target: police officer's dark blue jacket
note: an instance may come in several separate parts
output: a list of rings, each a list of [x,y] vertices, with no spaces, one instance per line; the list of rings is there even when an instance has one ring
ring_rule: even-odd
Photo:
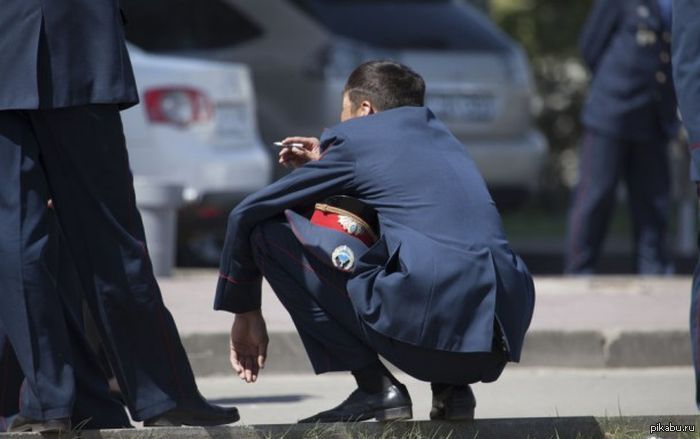
[[[349,120],[325,131],[322,137],[322,159],[306,164],[268,187],[248,197],[230,215],[214,308],[238,313],[260,309],[261,275],[254,262],[249,237],[253,228],[267,219],[285,213],[297,237],[310,253],[332,265],[331,254],[339,245],[348,245],[357,257],[356,266],[347,284],[349,297],[361,318],[373,329],[391,338],[422,347],[455,352],[486,352],[491,350],[495,318],[501,326],[507,340],[512,361],[517,362],[534,307],[534,290],[531,277],[523,262],[511,250],[503,232],[499,214],[476,167],[463,146],[426,107],[403,107]],[[354,196],[377,210],[381,230],[379,240],[369,249],[359,240],[337,231],[316,226],[293,210],[338,194]]]
[[[123,19],[117,0],[1,0],[0,12],[0,110],[54,108],[94,104],[120,104],[123,108],[139,101],[129,58],[124,42]]]
[[[674,0],[674,15],[673,56],[674,72],[679,99],[679,108],[682,115],[684,125],[688,131],[691,156],[690,175],[693,181],[700,182],[700,3],[696,0]],[[700,261],[694,273],[690,312],[690,327],[692,354],[695,372],[696,396],[696,406],[700,409]]]
[[[674,67],[674,76],[678,90],[679,106],[684,125],[688,131],[691,156],[691,164],[690,175],[693,181],[700,182],[700,29],[700,6],[696,0],[675,0],[674,5],[673,61]]]
[[[675,94],[672,79],[670,50],[671,33],[656,0],[597,0],[583,30],[580,43],[581,54],[593,75],[582,117],[585,126],[614,137],[634,141],[665,140],[675,135],[678,128]]]

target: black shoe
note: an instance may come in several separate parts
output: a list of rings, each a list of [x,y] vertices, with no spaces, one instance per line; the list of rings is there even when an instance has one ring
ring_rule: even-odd
[[[463,386],[447,386],[437,391],[433,391],[432,407],[430,413],[430,420],[445,420],[449,421],[470,420],[474,420],[474,413],[476,402],[474,395],[469,385]]]
[[[236,407],[223,407],[211,404],[203,400],[193,405],[186,405],[172,409],[162,414],[144,421],[144,427],[163,427],[180,426],[184,425],[189,426],[212,426],[230,424],[238,421],[240,417]]]
[[[343,402],[335,408],[321,412],[313,416],[300,420],[299,423],[334,422],[360,421],[372,418],[382,421],[412,418],[412,403],[405,385],[393,385],[382,391],[375,394],[368,394],[358,388]]]
[[[64,418],[45,420],[36,420],[25,417],[21,415],[17,415],[12,421],[7,432],[27,432],[50,433],[68,433],[71,429],[71,422],[69,418]]]

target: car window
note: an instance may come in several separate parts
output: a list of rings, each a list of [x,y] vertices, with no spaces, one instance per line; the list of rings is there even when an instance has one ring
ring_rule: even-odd
[[[233,46],[262,35],[262,29],[255,23],[243,15],[232,6],[219,0],[119,0],[128,18],[126,29],[126,39],[147,51],[164,52],[194,49],[209,49]]]
[[[476,51],[504,51],[510,49],[511,43],[507,36],[491,22],[489,18],[467,3],[447,0],[290,0],[330,31],[342,36],[381,47],[395,49],[463,50]]]

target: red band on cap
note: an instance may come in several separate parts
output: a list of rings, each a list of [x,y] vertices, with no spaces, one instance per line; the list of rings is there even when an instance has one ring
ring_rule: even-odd
[[[339,216],[337,213],[315,210],[311,219],[311,223],[318,226],[338,231],[348,235],[359,239],[368,246],[371,246],[374,242],[373,238],[368,232],[363,232],[356,235],[350,233],[343,227],[339,221]]]

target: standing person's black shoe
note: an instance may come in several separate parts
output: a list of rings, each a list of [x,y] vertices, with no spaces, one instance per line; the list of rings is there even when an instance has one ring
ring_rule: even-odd
[[[223,407],[211,404],[203,399],[195,403],[179,406],[162,414],[144,421],[144,427],[161,427],[180,426],[184,425],[189,426],[212,426],[230,424],[238,421],[240,417],[236,407]]]
[[[69,418],[64,418],[45,420],[37,420],[25,417],[19,414],[12,421],[7,432],[27,432],[50,433],[68,433],[71,429],[71,422]]]
[[[430,420],[445,420],[449,421],[470,420],[474,420],[474,413],[476,402],[474,395],[469,385],[458,386],[446,384],[432,383],[431,386],[433,392],[432,407],[430,413]]]
[[[342,403],[333,409],[321,412],[313,416],[300,420],[299,423],[336,422],[360,421],[374,418],[381,421],[412,418],[412,403],[406,387],[401,384],[388,386],[377,393],[370,394],[358,388]]]

